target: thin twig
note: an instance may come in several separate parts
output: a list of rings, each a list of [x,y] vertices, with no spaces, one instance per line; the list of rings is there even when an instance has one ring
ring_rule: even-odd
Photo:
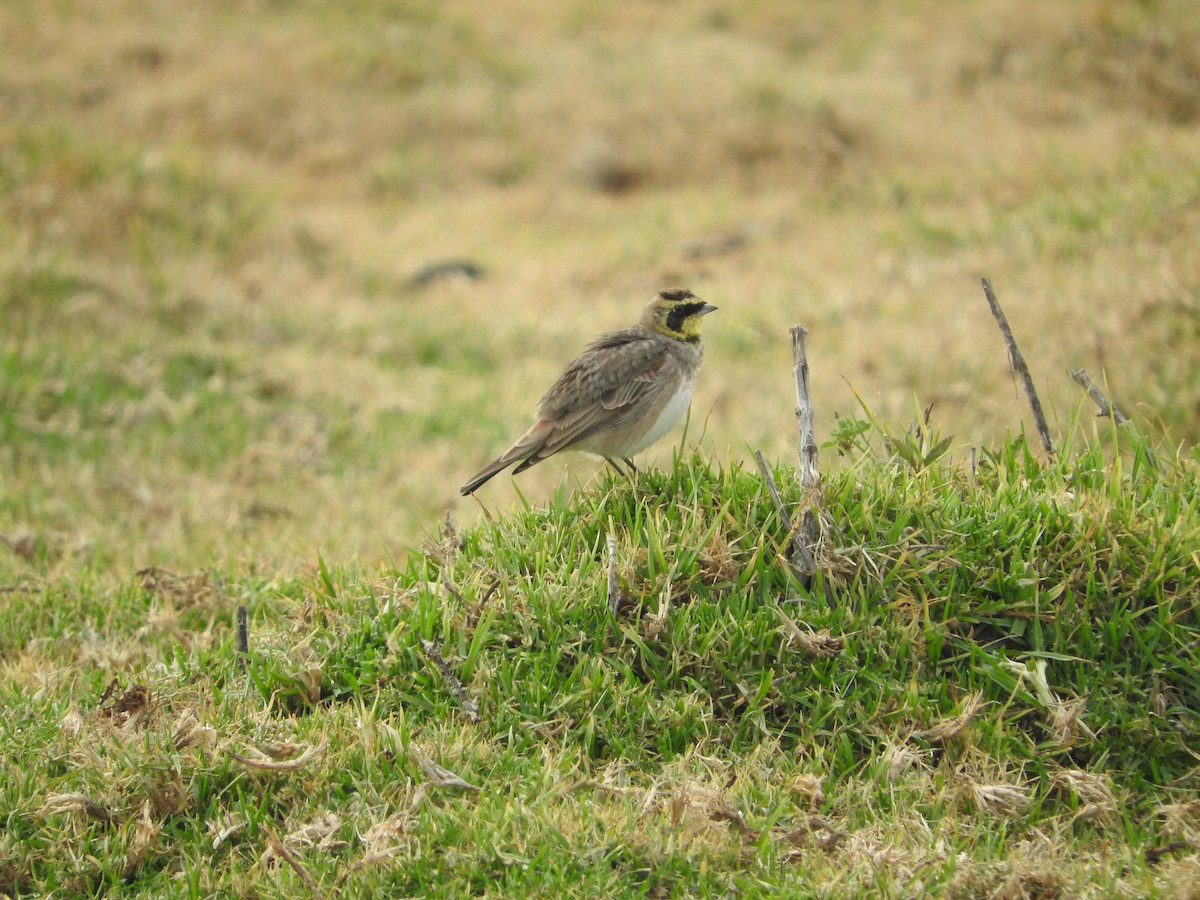
[[[1102,389],[1094,383],[1086,371],[1081,368],[1075,368],[1071,373],[1073,379],[1083,387],[1089,397],[1098,407],[1098,417],[1111,417],[1116,425],[1125,427],[1132,433],[1139,436],[1136,442],[1137,451],[1151,468],[1157,470],[1159,466],[1157,455],[1147,441],[1141,437],[1134,422],[1120,411],[1109,399]]]
[[[447,570],[443,567],[440,573],[443,586],[446,590],[453,598],[461,603],[465,604],[466,601],[461,592],[453,582],[449,575]]]
[[[790,522],[790,515],[784,503],[761,450],[755,450],[754,456],[760,472],[767,486],[769,495],[774,505],[780,522]]]
[[[810,395],[809,374],[805,342],[808,331],[804,326],[797,324],[790,329],[796,399],[796,411],[798,434],[799,480],[804,504],[793,540],[795,551],[795,561],[802,571],[801,581],[807,590],[816,572],[815,550],[819,537],[819,526],[814,509],[819,493],[818,447],[815,437],[813,408]]]
[[[1192,844],[1187,841],[1177,840],[1168,843],[1160,847],[1147,847],[1144,853],[1144,857],[1148,865],[1156,865],[1164,856],[1186,850],[1191,849]]]
[[[1053,455],[1054,451],[1044,413],[1025,360],[1018,347],[1008,322],[999,304],[989,279],[985,276],[982,280],[983,290],[993,316],[996,320],[1006,343],[1011,364],[1020,376],[1035,419],[1035,423],[1043,448],[1047,454]]]
[[[784,503],[761,450],[756,450],[754,456],[760,472],[766,485],[780,522],[786,523],[789,529],[788,542],[790,553],[788,561],[793,573],[807,590],[816,566],[811,553],[800,538],[792,523],[791,516]]]
[[[483,597],[480,599],[479,604],[481,607],[489,602],[491,598],[502,585],[502,580],[497,578],[490,584]]]
[[[470,605],[467,612],[467,630],[472,631],[476,628],[481,617],[482,612],[498,589],[502,586],[502,579],[496,578],[489,586],[482,597],[475,603]]]
[[[794,325],[790,330],[794,366],[793,370],[796,393],[796,412],[798,431],[798,448],[800,468],[800,486],[806,492],[816,488],[819,482],[818,459],[818,446],[815,439],[813,408],[811,403],[809,383],[809,369],[806,355],[805,338],[809,332],[803,325]]]
[[[313,877],[305,868],[298,858],[284,843],[270,827],[266,828],[267,836],[267,850],[264,855],[281,859],[293,869],[309,889],[315,894],[317,890],[317,885]]]
[[[421,640],[422,648],[429,659],[433,662],[467,715],[471,722],[480,722],[477,703],[467,695],[451,668],[432,641]]]
[[[1099,417],[1111,417],[1117,425],[1125,425],[1129,420],[1109,399],[1102,389],[1092,380],[1086,370],[1082,368],[1077,368],[1071,371],[1071,377],[1084,389],[1088,396],[1097,405]]]
[[[246,658],[248,654],[248,637],[247,606],[239,605],[236,610],[236,649],[240,666],[244,671],[246,664]]]
[[[607,537],[608,563],[607,602],[612,618],[617,618],[621,599],[617,569],[616,538],[611,532]]]

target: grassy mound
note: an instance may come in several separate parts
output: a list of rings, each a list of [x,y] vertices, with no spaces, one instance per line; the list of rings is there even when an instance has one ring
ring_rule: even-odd
[[[400,569],[348,570],[324,565],[292,584],[146,571],[119,591],[50,588],[4,608],[3,769],[0,889],[13,895],[93,893],[118,884],[133,895],[433,895],[704,895],[722,892],[1042,896],[1183,891],[1193,873],[1200,817],[1194,749],[1200,728],[1199,495],[1195,462],[1082,448],[1047,462],[1032,457],[1022,436],[963,466],[921,457],[915,438],[885,456],[860,449],[822,488],[822,570],[811,590],[799,588],[783,559],[787,537],[758,474],[689,457],[668,471],[643,473],[459,532],[452,523]],[[232,624],[238,603],[250,611],[249,654],[236,652]],[[789,505],[799,501],[788,471],[775,471]]]

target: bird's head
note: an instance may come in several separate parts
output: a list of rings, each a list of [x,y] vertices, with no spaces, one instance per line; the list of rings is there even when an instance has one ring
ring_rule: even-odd
[[[690,291],[685,289],[670,289],[661,291],[646,307],[642,321],[643,325],[667,336],[691,343],[700,342],[701,318],[718,308],[701,300]]]

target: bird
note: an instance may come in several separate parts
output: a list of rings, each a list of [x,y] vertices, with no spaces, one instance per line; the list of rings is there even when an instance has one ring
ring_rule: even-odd
[[[515,463],[514,476],[562,450],[579,450],[600,456],[621,473],[620,459],[635,473],[632,457],[665,435],[681,418],[690,405],[692,385],[700,367],[703,353],[700,334],[702,318],[718,309],[686,289],[666,289],[649,302],[636,326],[599,335],[567,366],[538,402],[535,424],[506,451],[483,468],[459,489],[463,496],[470,495],[497,474]]]

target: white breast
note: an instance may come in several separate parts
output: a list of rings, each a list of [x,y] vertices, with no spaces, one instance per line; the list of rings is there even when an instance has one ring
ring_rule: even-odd
[[[684,379],[679,388],[669,401],[645,435],[626,455],[631,456],[645,449],[662,437],[678,423],[688,409],[691,399],[691,383]]]

